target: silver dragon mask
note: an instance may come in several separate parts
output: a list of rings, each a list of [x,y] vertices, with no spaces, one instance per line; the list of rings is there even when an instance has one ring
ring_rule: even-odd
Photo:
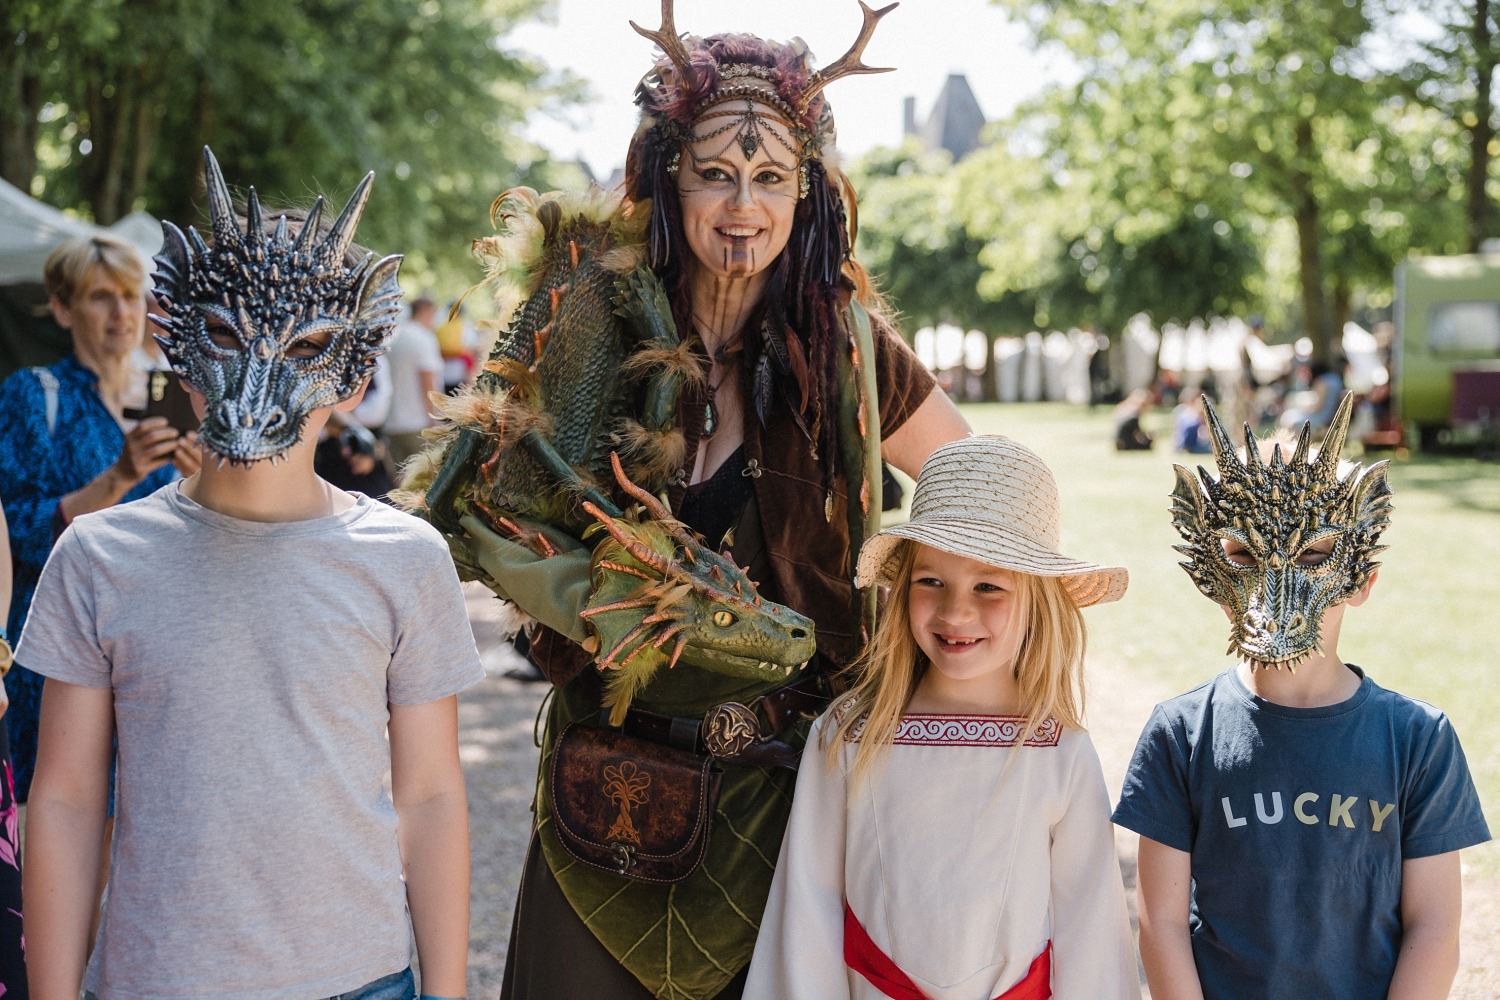
[[[1362,590],[1378,565],[1373,558],[1386,547],[1377,544],[1391,511],[1386,461],[1365,468],[1355,463],[1340,476],[1340,456],[1352,410],[1352,396],[1346,394],[1314,459],[1310,459],[1310,427],[1304,424],[1289,461],[1277,444],[1267,462],[1247,425],[1245,459],[1241,460],[1211,405],[1206,411],[1219,476],[1215,479],[1200,465],[1198,479],[1181,466],[1174,466],[1177,482],[1172,494],[1172,523],[1186,543],[1173,547],[1188,558],[1181,564],[1201,592],[1228,611],[1232,621],[1229,654],[1242,656],[1253,668],[1291,668],[1320,648],[1324,612]]]
[[[393,331],[401,293],[396,277],[402,256],[350,255],[355,230],[369,193],[374,173],[365,177],[325,236],[319,236],[323,199],[318,198],[299,227],[282,216],[272,229],[265,225],[256,192],[250,188],[243,233],[217,160],[205,147],[205,176],[213,239],[210,247],[191,226],[184,232],[164,221],[164,245],[156,260],[156,294],[166,315],[157,321],[167,333],[157,338],[175,372],[206,397],[207,407],[199,438],[218,456],[235,464],[277,459],[300,440],[309,413],[352,397],[370,376]]]

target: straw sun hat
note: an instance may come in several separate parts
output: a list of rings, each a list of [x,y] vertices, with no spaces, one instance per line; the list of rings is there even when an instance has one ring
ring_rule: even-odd
[[[1053,474],[1039,456],[1016,441],[996,434],[959,439],[935,450],[924,465],[917,483],[908,522],[876,533],[861,548],[857,569],[857,585],[891,584],[897,544],[904,538],[1014,572],[1064,578],[1066,589],[1079,607],[1119,600],[1126,590],[1129,575],[1124,567],[1103,566],[1067,557],[1059,551],[1059,497]]]

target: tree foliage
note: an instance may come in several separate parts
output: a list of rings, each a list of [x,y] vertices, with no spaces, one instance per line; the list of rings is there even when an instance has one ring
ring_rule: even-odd
[[[1324,355],[1356,305],[1388,303],[1393,266],[1411,252],[1459,253],[1495,230],[1489,192],[1476,199],[1475,175],[1488,179],[1486,152],[1496,154],[1484,81],[1494,78],[1492,0],[1332,0],[1159,0],[1150,4],[1104,4],[1088,0],[996,0],[1076,70],[990,129],[991,144],[950,167],[912,151],[874,155],[858,171],[862,194],[880,213],[865,225],[861,248],[903,305],[924,318],[945,308],[973,317],[1004,303],[1036,325],[1094,324],[1109,331],[1140,310],[1161,320],[1242,311],[1266,312],[1307,334]],[[972,294],[961,287],[975,272],[963,255],[977,246],[979,274]]]
[[[1028,4],[1006,0],[1043,42],[1066,45],[1083,70],[1082,82],[1052,95],[1053,103],[1079,108],[1091,128],[1053,134],[1054,146],[1070,166],[1103,159],[1110,175],[1093,186],[1091,203],[1128,229],[1137,224],[1165,233],[1160,216],[1206,213],[1243,232],[1265,231],[1278,220],[1290,220],[1296,233],[1300,318],[1316,349],[1325,354],[1357,288],[1389,281],[1389,271],[1415,232],[1405,221],[1448,201],[1455,161],[1450,155],[1428,172],[1401,173],[1391,158],[1407,151],[1399,138],[1424,125],[1428,139],[1440,138],[1444,122],[1417,115],[1377,61],[1377,31],[1384,9],[1358,0],[1321,5],[1285,0],[1175,0],[1150,5],[1103,5],[1074,0]],[[1447,235],[1429,224],[1425,235],[1442,243]],[[1453,213],[1434,213],[1446,227]]]
[[[341,197],[371,168],[379,175],[360,238],[382,248],[409,252],[408,275],[429,281],[435,272],[464,270],[469,240],[484,230],[486,205],[505,187],[533,179],[539,153],[517,138],[517,127],[528,111],[576,92],[573,82],[548,78],[543,67],[497,43],[513,24],[534,13],[541,0],[329,0],[11,0],[0,22],[6,38],[0,84],[0,174],[24,189],[42,188],[47,201],[80,210],[105,224],[139,207],[182,223],[199,218],[202,145],[212,145],[233,185],[253,184],[268,203],[302,205],[318,192]]]
[[[946,153],[923,153],[913,140],[898,149],[875,150],[851,167],[851,180],[858,194],[858,257],[875,272],[880,287],[913,328],[946,323],[992,331],[1028,326],[1033,309],[1028,296],[1000,295],[987,299],[980,289],[985,271],[980,259],[983,241],[969,234],[960,200],[962,193],[961,176]]]
[[[860,255],[901,310],[918,326],[946,322],[994,333],[1020,333],[1030,329],[1077,325],[1116,331],[1133,314],[1146,310],[1161,319],[1190,317],[1240,308],[1248,298],[1246,286],[1258,263],[1252,243],[1199,203],[1162,211],[1158,201],[1129,217],[1116,205],[1109,216],[1092,190],[1106,174],[1072,169],[1063,156],[1019,152],[1006,142],[993,142],[953,166],[945,153],[923,154],[911,143],[899,150],[877,150],[858,162],[850,173],[860,195]],[[1052,141],[1047,130],[1085,128],[1082,120],[1036,112],[1024,124],[1035,132],[1019,146],[1041,147]]]

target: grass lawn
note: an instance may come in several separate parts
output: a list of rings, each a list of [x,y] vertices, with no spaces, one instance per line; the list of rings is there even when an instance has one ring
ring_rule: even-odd
[[[1347,615],[1339,649],[1344,659],[1364,666],[1378,683],[1437,705],[1448,713],[1461,737],[1491,825],[1500,830],[1500,680],[1495,649],[1496,567],[1500,567],[1500,465],[1456,457],[1393,460],[1390,474],[1396,513],[1383,539],[1390,547],[1370,602]],[[1178,565],[1168,507],[1174,459],[1190,468],[1212,456],[1173,456],[1167,445],[1168,415],[1158,414],[1147,430],[1164,432],[1154,452],[1119,453],[1113,450],[1109,411],[1054,404],[989,404],[964,407],[976,432],[1009,434],[1036,450],[1056,472],[1063,500],[1063,551],[1084,558],[1128,566],[1131,574],[1130,592],[1121,603],[1090,610],[1090,671],[1121,670],[1134,689],[1152,692],[1153,700],[1194,687],[1225,667],[1228,626],[1223,614],[1199,593]],[[1465,855],[1490,875],[1500,875],[1500,850],[1490,845]],[[1111,706],[1091,702],[1090,717],[1095,720]]]

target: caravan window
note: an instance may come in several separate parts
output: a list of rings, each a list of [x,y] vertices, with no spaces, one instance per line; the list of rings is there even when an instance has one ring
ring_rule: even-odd
[[[1436,355],[1456,355],[1493,357],[1500,353],[1500,302],[1452,302],[1434,305],[1430,311],[1427,341],[1429,350]]]

